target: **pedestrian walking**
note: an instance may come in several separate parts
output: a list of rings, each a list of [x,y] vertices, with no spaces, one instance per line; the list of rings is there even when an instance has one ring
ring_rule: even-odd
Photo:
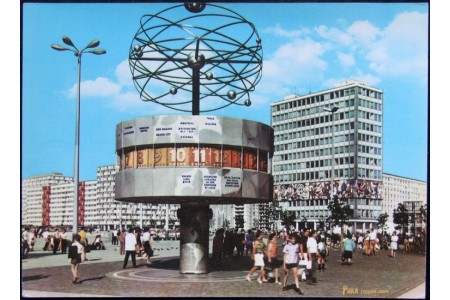
[[[141,239],[141,228],[137,227],[135,229],[135,234],[137,243],[136,248],[135,250],[139,258],[140,257],[142,256],[142,252],[143,246]]]
[[[309,237],[307,241],[307,249],[308,257],[311,262],[311,268],[309,272],[309,278],[307,278],[307,283],[310,284],[314,284],[318,281],[317,280],[314,276],[314,271],[317,270],[317,259],[319,255],[319,253],[317,243],[317,234],[315,231],[311,231],[309,235]]]
[[[364,238],[362,234],[359,234],[358,238],[357,239],[358,247],[357,245],[357,250],[363,250]]]
[[[284,271],[283,284],[283,291],[287,291],[287,283],[290,272],[294,278],[295,288],[296,292],[302,295],[304,294],[299,285],[298,274],[299,245],[294,234],[289,234],[288,240],[286,240],[286,244],[283,249],[284,256],[283,259],[283,267]]]
[[[265,271],[264,254],[267,252],[266,247],[262,239],[262,233],[259,229],[255,235],[255,239],[253,247],[252,256],[253,261],[254,259],[254,265],[250,270],[246,277],[246,281],[251,281],[251,277],[254,272],[255,272],[259,267],[261,271],[257,278],[257,282],[261,284],[268,281],[265,278]]]
[[[364,239],[365,254],[366,256],[370,256],[370,250],[371,252],[370,245],[370,231],[367,231]]]
[[[130,255],[132,260],[133,266],[135,268],[137,267],[136,262],[136,251],[137,241],[135,233],[133,233],[133,229],[134,228],[130,227],[128,232],[125,237],[125,250],[126,252],[123,267],[123,269],[126,269]]]
[[[352,239],[352,236],[349,234],[348,233],[342,244],[344,262],[342,263],[350,265],[352,260],[352,255],[356,248],[356,244],[355,243]]]
[[[61,250],[62,254],[66,254],[67,252],[68,245],[70,244],[69,233],[65,227],[61,235]]]
[[[396,233],[396,231],[394,231],[391,237],[391,257],[395,258],[396,257],[396,253],[398,249],[398,241],[399,239]]]
[[[84,248],[83,257],[83,261],[88,261],[86,253],[87,253],[91,250],[87,248],[89,247],[88,243],[87,234],[84,227],[81,227],[80,231],[78,233],[80,236],[80,242],[83,246]]]
[[[81,238],[79,234],[75,234],[74,239],[69,250],[69,258],[71,258],[71,262],[72,282],[74,284],[80,284],[79,277],[79,266],[80,264],[83,260],[85,248],[83,246],[80,242]]]
[[[325,271],[325,261],[327,254],[327,249],[325,243],[325,238],[324,236],[320,236],[318,239],[317,248],[318,246],[318,271]]]
[[[112,232],[112,239],[111,241],[112,245],[118,245],[118,231],[114,230]]]
[[[125,228],[122,228],[121,232],[119,236],[120,250],[120,255],[124,255],[125,253],[125,240],[126,232]]]
[[[145,254],[146,254],[146,262],[147,264],[151,264],[150,258],[153,256],[153,251],[150,242],[151,235],[147,226],[145,229],[144,227],[144,232],[142,238],[143,245]]]
[[[279,279],[279,268],[283,265],[283,261],[278,258],[277,247],[277,234],[273,233],[269,235],[268,254],[268,263],[274,275],[275,280],[275,284],[282,284]]]
[[[55,233],[53,237],[53,243],[54,245],[53,250],[53,254],[56,254],[57,251],[61,249],[61,233],[59,228],[57,228]]]
[[[301,273],[302,277],[302,280],[306,280],[306,278],[309,278],[309,273],[312,272],[311,269],[312,264],[309,260],[308,250],[307,247],[307,242],[309,237],[309,233],[310,233],[309,229],[305,228],[300,236],[297,241],[298,241],[300,252],[300,260],[299,265],[302,266],[303,272]],[[331,238],[330,241],[331,243]]]
[[[27,241],[29,245],[29,251],[34,251],[34,246],[37,238],[36,237],[36,230],[33,226],[28,232],[27,239]]]
[[[253,251],[253,249],[254,235],[251,229],[249,229],[245,237],[246,242],[245,257],[248,257],[248,253],[250,252],[250,255]]]
[[[371,227],[371,231],[369,235],[370,239],[370,255],[374,255],[375,257],[376,253],[377,236],[377,232],[372,228]]]

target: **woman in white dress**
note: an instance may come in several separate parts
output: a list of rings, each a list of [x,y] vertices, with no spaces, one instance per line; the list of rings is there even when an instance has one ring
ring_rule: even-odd
[[[393,257],[395,258],[398,247],[398,236],[397,236],[395,231],[394,231],[391,237],[391,257]]]

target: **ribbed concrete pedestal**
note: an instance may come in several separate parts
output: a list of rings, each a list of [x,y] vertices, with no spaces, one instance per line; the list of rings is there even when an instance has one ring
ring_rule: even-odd
[[[209,238],[209,205],[182,204],[179,212],[180,224],[180,273],[185,274],[203,274],[208,273]]]

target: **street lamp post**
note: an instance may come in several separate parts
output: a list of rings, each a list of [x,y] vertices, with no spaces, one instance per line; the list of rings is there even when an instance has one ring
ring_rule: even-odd
[[[91,42],[84,48],[80,51],[73,43],[69,37],[63,35],[62,39],[64,43],[71,47],[69,48],[56,44],[52,44],[51,48],[58,51],[69,51],[73,52],[78,59],[77,93],[76,116],[75,143],[75,153],[74,176],[74,202],[73,225],[73,231],[74,236],[77,232],[78,226],[78,212],[79,190],[78,186],[79,182],[79,142],[80,120],[80,93],[81,71],[81,59],[83,53],[92,53],[97,55],[101,55],[106,53],[106,51],[102,49],[98,49],[88,50],[89,49],[96,48],[101,42],[97,40],[94,40]]]
[[[334,113],[338,111],[339,107],[335,106],[334,106],[331,108],[324,107],[323,110],[331,113],[332,123],[332,161],[331,180],[332,183],[331,188],[331,196],[333,196],[334,182],[335,157],[334,136]]]

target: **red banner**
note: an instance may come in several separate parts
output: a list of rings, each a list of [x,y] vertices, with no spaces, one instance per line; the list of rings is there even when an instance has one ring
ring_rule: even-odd
[[[42,189],[42,224],[43,226],[50,225],[50,200],[51,190],[51,186],[43,186]]]

